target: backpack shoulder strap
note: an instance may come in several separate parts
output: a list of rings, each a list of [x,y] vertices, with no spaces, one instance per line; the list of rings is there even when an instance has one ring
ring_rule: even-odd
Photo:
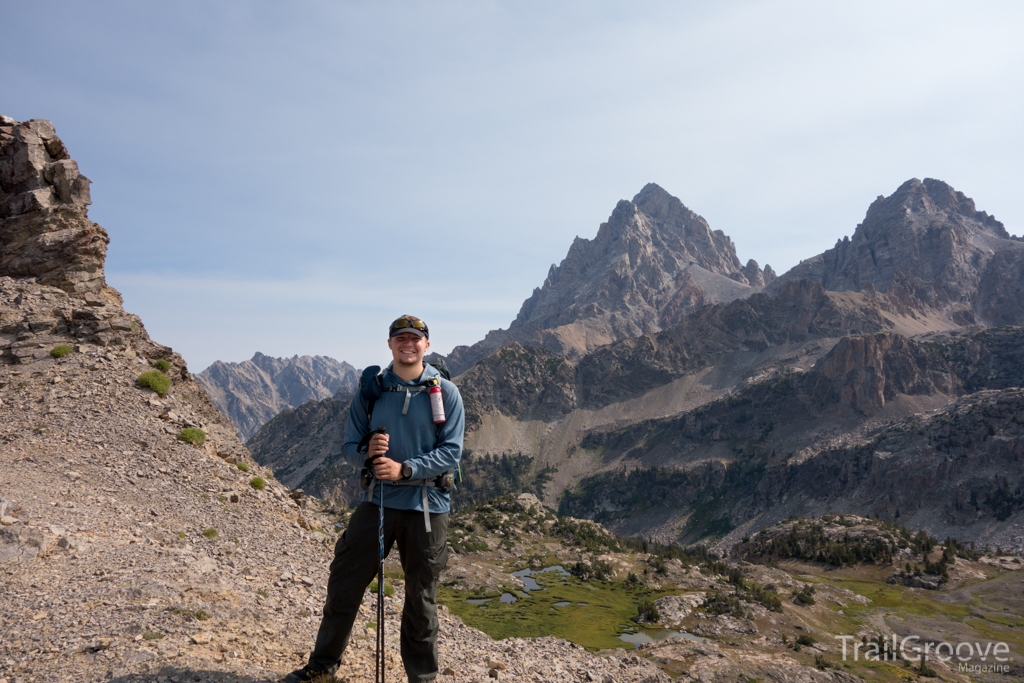
[[[374,406],[376,402],[380,397],[382,393],[382,379],[380,373],[381,369],[380,366],[369,366],[363,370],[360,380],[358,393],[366,408],[368,424],[372,430],[370,422]]]

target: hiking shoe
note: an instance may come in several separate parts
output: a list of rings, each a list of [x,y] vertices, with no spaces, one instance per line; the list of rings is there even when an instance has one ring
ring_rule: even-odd
[[[301,669],[293,671],[283,679],[283,683],[303,683],[307,682],[326,683],[333,680],[333,673],[337,670],[336,666],[328,670],[314,669],[307,665]]]

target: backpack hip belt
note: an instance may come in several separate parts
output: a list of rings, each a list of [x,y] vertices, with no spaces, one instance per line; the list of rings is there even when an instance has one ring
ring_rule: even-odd
[[[431,533],[428,487],[433,486],[446,493],[455,488],[454,479],[451,471],[447,471],[436,477],[411,480],[401,480],[389,482],[393,485],[406,486],[421,486],[421,503],[423,508],[425,528],[427,532]],[[371,475],[366,479],[367,501],[372,502],[374,489],[377,479]]]

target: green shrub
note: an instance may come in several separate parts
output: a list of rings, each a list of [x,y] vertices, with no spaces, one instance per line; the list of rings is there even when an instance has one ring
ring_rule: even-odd
[[[165,396],[172,385],[170,378],[160,372],[155,370],[143,372],[136,381],[139,386],[150,389],[160,396]]]
[[[794,600],[796,604],[807,606],[815,604],[814,594],[815,590],[812,585],[808,584],[803,587],[800,591],[794,594]]]
[[[260,588],[255,592],[258,596],[263,598],[267,598],[269,595],[268,591],[265,589]]]
[[[449,541],[455,551],[460,554],[465,554],[470,552],[485,551],[489,550],[488,544],[476,536],[468,536],[460,537],[449,536]]]
[[[200,429],[191,427],[180,430],[177,438],[182,441],[189,443],[196,446],[202,446],[206,437],[206,432]]]
[[[705,613],[713,615],[729,615],[743,618],[747,616],[747,612],[736,595],[724,593],[716,590],[708,591],[708,593],[702,608]]]
[[[171,363],[163,359],[159,359],[153,362],[153,366],[165,374],[171,367]]]
[[[157,640],[163,638],[164,636],[162,633],[153,631],[149,631],[151,632],[147,632],[142,636],[146,640]]]
[[[204,536],[209,539],[213,539],[217,537],[218,533],[217,529],[213,528],[208,528],[202,532]]]
[[[395,587],[386,581],[385,580],[384,589],[384,593],[386,597],[392,597],[395,593]],[[372,594],[376,594],[378,589],[378,584],[377,580],[373,580],[370,585],[370,591]]]
[[[606,581],[613,578],[614,568],[608,563],[599,559],[595,559],[592,563],[578,562],[568,568],[570,573],[583,581],[588,581],[592,579],[600,581]]]
[[[181,608],[173,608],[170,613],[181,616],[187,619],[202,621],[208,620],[211,616],[209,613],[202,609],[193,610]]]
[[[802,634],[798,636],[796,642],[803,646],[811,646],[816,642],[814,638],[806,634]]]
[[[256,476],[258,477],[253,477],[250,481],[250,485],[257,490],[263,490],[266,486],[266,482],[263,478]]]
[[[660,620],[660,614],[653,601],[646,599],[641,599],[637,608],[637,613],[633,620],[638,622],[645,621],[655,623]]]
[[[782,612],[782,603],[776,591],[771,587],[766,587],[754,582],[750,582],[747,590],[744,595],[744,599],[748,599],[759,603],[771,611]]]
[[[247,463],[243,462],[238,462],[237,464],[237,468],[242,471],[245,472],[249,472],[250,469]]]
[[[59,344],[51,349],[50,354],[52,357],[57,359],[65,357],[73,352],[73,346],[66,344]]]

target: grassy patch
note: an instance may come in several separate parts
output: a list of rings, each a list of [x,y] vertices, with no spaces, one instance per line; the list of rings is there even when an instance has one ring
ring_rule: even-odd
[[[386,580],[385,579],[384,589],[384,593],[386,597],[392,597],[395,593],[395,587]],[[378,590],[378,584],[377,579],[371,582],[369,589],[372,594],[376,595]]]
[[[59,359],[65,357],[73,352],[73,346],[66,344],[59,344],[51,349],[50,354],[53,358]]]
[[[143,634],[143,638],[146,640],[157,640],[163,638],[164,636],[161,632],[151,631]]]
[[[151,364],[165,374],[171,367],[171,363],[166,360],[162,359],[158,359]]]
[[[171,613],[185,618],[191,620],[204,621],[210,619],[211,615],[209,613],[202,609],[193,610],[180,608],[171,609]]]
[[[965,619],[964,624],[983,637],[993,641],[1003,641],[1009,643],[1013,651],[1018,652],[1024,650],[1024,634],[1011,623],[1003,624],[989,616]]]
[[[851,603],[844,609],[847,616],[858,617],[877,611],[881,607],[897,613],[909,615],[941,618],[956,621],[962,621],[970,615],[970,606],[939,600],[943,593],[937,592],[935,596],[901,586],[875,582],[846,579],[834,585],[851,590],[870,599],[871,603],[864,605]],[[826,579],[821,582],[832,584]]]
[[[250,481],[250,485],[257,490],[262,490],[266,487],[267,483],[263,478],[259,477],[253,477]]]
[[[209,539],[215,539],[218,535],[218,530],[214,528],[209,528],[202,532],[203,536]]]
[[[136,383],[141,387],[150,389],[160,396],[165,396],[171,387],[171,379],[157,370],[145,371],[137,378]]]
[[[236,466],[240,470],[244,472],[249,472],[250,470],[248,464],[243,462],[239,462]]]
[[[188,427],[179,431],[177,438],[182,441],[189,443],[196,446],[202,446],[206,437],[206,432],[201,429]]]
[[[628,647],[617,635],[633,628],[631,621],[637,614],[641,598],[652,601],[661,595],[644,594],[627,588],[624,584],[593,581],[586,582],[550,571],[532,575],[546,589],[533,592],[525,598],[517,594],[518,602],[505,604],[496,596],[484,605],[466,603],[467,598],[488,597],[439,586],[437,600],[463,619],[466,624],[482,630],[493,638],[555,636],[567,639],[591,650]],[[572,604],[553,606],[563,602]]]

